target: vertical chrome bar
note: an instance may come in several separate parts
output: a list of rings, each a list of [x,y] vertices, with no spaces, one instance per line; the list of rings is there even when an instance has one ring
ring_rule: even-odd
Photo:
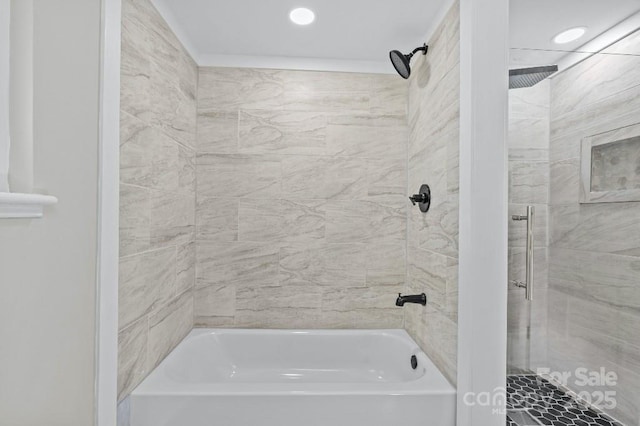
[[[535,216],[535,207],[530,205],[527,208],[527,220],[526,257],[526,281],[525,294],[526,300],[533,301],[534,266],[534,237],[533,233]]]
[[[525,216],[517,215],[512,215],[512,220],[517,221],[527,221],[526,248],[526,263],[525,278],[524,282],[517,280],[512,280],[509,282],[517,287],[525,289],[525,298],[530,301],[533,300],[534,266],[534,238],[533,231],[535,219],[535,207],[530,204],[527,208],[527,213]]]

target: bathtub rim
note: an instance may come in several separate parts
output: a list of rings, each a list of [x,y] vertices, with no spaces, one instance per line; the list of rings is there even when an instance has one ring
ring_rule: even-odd
[[[403,329],[273,329],[193,328],[165,358],[131,393],[131,398],[152,397],[165,397],[248,396],[400,396],[404,395],[419,396],[442,396],[455,395],[457,391],[408,333]],[[289,383],[267,382],[248,382],[232,383],[226,382],[186,383],[173,380],[164,371],[173,360],[172,355],[186,342],[200,336],[212,334],[254,334],[257,333],[265,335],[298,334],[348,335],[385,335],[400,339],[414,347],[410,350],[418,359],[418,364],[424,366],[426,373],[415,380],[400,382],[324,382],[295,382]]]

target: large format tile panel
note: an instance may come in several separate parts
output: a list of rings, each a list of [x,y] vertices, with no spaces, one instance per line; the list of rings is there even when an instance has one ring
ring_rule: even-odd
[[[121,121],[120,156],[120,242],[118,399],[126,397],[190,330],[193,324],[193,290],[195,282],[196,178],[196,117],[197,67],[149,0],[124,0],[122,14]]]
[[[395,76],[274,70],[201,68],[198,95],[196,245],[197,259],[196,326],[270,327],[402,327],[404,314],[393,302],[405,285],[406,187],[406,84]],[[341,297],[353,298],[348,305]]]
[[[452,383],[456,382],[457,343],[458,265],[459,115],[459,90],[460,82],[459,59],[459,10],[457,2],[448,13],[429,41],[429,54],[425,57],[418,54],[413,60],[409,91],[409,105],[408,110],[409,124],[407,153],[408,171],[407,194],[415,194],[422,184],[429,184],[433,200],[428,214],[421,213],[417,207],[409,206],[407,225],[407,268],[406,273],[407,293],[426,293],[428,300],[427,308],[417,305],[405,306],[405,327],[408,331]]]

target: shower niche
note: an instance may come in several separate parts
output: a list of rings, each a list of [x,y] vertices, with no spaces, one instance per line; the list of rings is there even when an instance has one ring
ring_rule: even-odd
[[[581,145],[580,203],[627,202],[640,201],[640,125],[634,125],[584,138]]]

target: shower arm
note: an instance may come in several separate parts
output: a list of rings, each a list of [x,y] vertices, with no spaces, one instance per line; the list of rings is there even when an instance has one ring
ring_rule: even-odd
[[[428,51],[428,45],[425,43],[423,46],[415,48],[410,54],[406,55],[409,59],[413,57],[416,52],[422,51],[424,56],[425,55],[426,55]]]

